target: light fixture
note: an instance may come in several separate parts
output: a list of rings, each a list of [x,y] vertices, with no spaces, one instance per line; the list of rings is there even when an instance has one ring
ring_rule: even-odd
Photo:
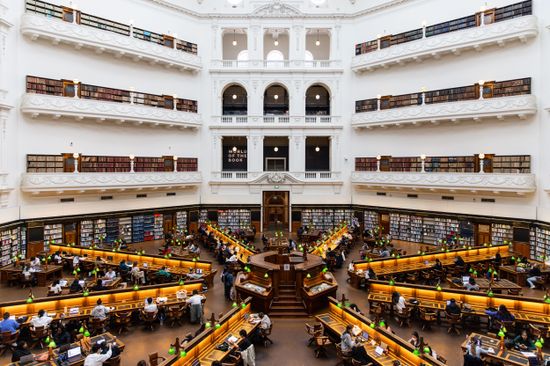
[[[317,30],[317,38],[315,44],[316,46],[320,46],[321,42],[320,44],[319,35],[319,30]]]
[[[178,160],[178,156],[173,156],[173,160],[176,161]]]
[[[317,7],[318,7],[322,5],[327,1],[325,0],[309,0]]]
[[[420,156],[421,160],[425,160],[426,159],[426,155],[424,154],[423,154]]]
[[[78,159],[79,155],[79,153],[75,152],[74,154],[73,152],[73,157],[74,159]]]
[[[423,22],[421,23],[422,27],[426,27],[427,25],[427,21],[423,20],[425,21],[421,21]]]
[[[129,23],[129,25],[133,26],[134,24],[134,20],[132,19],[130,19],[128,23]]]
[[[274,149],[274,152],[278,152],[279,148],[278,150],[278,147],[274,147],[273,151]]]
[[[483,80],[479,80],[478,83],[481,87],[482,86],[485,84],[485,81]]]
[[[237,99],[237,95],[235,94],[233,94],[232,97],[233,100],[236,100]]]
[[[479,155],[479,159],[483,160],[484,158],[485,160],[485,154],[484,153],[480,153]]]
[[[278,100],[279,97],[278,94],[276,94],[272,97],[276,100]]]
[[[232,150],[233,152],[237,152],[237,147],[235,146],[233,146]]]
[[[376,99],[377,97],[377,99],[381,99],[381,95],[377,95]]]
[[[79,82],[79,79],[73,79],[73,83],[76,84],[80,83]]]
[[[316,146],[315,149],[316,152],[319,152],[320,151],[320,147],[318,146]]]
[[[238,5],[243,1],[241,0],[227,0],[227,1],[232,7],[236,7]]]
[[[129,156],[130,160],[134,160],[135,158],[136,157],[132,154],[130,155]]]
[[[233,32],[234,34],[232,35],[234,35],[232,43],[233,46],[237,46],[236,33],[235,29]]]
[[[381,160],[381,156],[379,155],[377,155],[376,158],[378,161]]]
[[[315,99],[318,100],[320,99],[320,95],[318,93],[316,96],[315,94]]]
[[[279,44],[278,38],[275,38],[274,42],[274,46],[277,47]]]

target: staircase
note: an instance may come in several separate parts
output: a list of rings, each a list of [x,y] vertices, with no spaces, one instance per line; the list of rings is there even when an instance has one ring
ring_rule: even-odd
[[[307,312],[303,305],[302,301],[296,298],[296,284],[286,284],[284,285],[280,285],[279,290],[279,295],[277,299],[274,299],[271,308],[269,315],[270,317],[279,318],[297,318],[308,317]]]

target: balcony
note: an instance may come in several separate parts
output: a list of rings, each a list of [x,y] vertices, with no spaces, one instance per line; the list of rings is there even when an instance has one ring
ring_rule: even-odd
[[[169,128],[176,127],[183,129],[199,129],[202,123],[201,117],[197,112],[197,102],[165,95],[157,95],[132,91],[102,87],[81,83],[77,81],[55,80],[28,76],[27,81],[27,93],[23,96],[20,110],[34,118],[42,115],[51,116],[55,119],[66,117],[80,121],[84,119],[90,119],[99,123],[108,122],[113,122],[120,125],[127,123],[135,125],[148,125],[154,127],[161,125]]]
[[[386,68],[396,65],[402,65],[408,62],[421,62],[426,59],[431,58],[439,59],[443,55],[449,54],[460,55],[463,51],[473,50],[480,51],[486,47],[496,45],[501,46],[516,41],[526,42],[530,38],[536,37],[538,33],[537,18],[531,14],[531,1],[524,2],[483,12],[447,22],[423,27],[398,34],[385,36],[360,44],[356,45],[356,55],[352,60],[351,69],[356,72],[373,71],[380,68]]]
[[[279,61],[269,60],[212,60],[210,67],[210,73],[239,73],[260,72],[268,73],[295,72],[311,73],[328,72],[343,72],[342,62],[339,60],[283,60]]]
[[[224,116],[214,116],[210,129],[243,128],[288,128],[292,129],[315,128],[320,128],[339,129],[343,128],[340,117],[336,116],[314,115],[316,116],[289,116],[285,115],[275,116],[257,116],[235,115],[228,115]]]
[[[351,120],[353,128],[364,128],[369,129],[377,127],[402,126],[406,125],[419,126],[423,124],[432,124],[436,125],[445,122],[458,123],[468,121],[480,122],[484,119],[495,119],[502,120],[508,117],[517,117],[522,120],[537,112],[537,104],[535,96],[531,95],[531,82],[530,78],[497,82],[482,82],[467,86],[440,90],[418,92],[409,94],[368,99],[356,102],[356,111]]]
[[[23,192],[35,194],[46,193],[52,193],[61,194],[69,192],[74,193],[90,193],[90,191],[101,192],[111,191],[115,190],[121,192],[131,190],[181,189],[200,185],[202,180],[200,172],[152,172],[132,173],[129,172],[125,173],[24,173],[22,176],[21,188]]]
[[[535,175],[530,173],[531,165],[531,157],[527,155],[504,156],[489,154],[480,154],[471,156],[415,157],[399,157],[385,156],[356,158],[355,170],[352,174],[352,181],[354,185],[370,188],[421,191],[467,192],[471,193],[484,192],[491,192],[495,194],[505,193],[521,195],[536,191],[536,182]]]
[[[176,68],[183,71],[198,72],[202,67],[201,57],[197,56],[197,46],[192,43],[174,38],[173,36],[160,34],[117,22],[101,18],[69,8],[35,0],[26,0],[26,13],[22,16],[21,25],[21,33],[32,40],[43,39],[49,40],[53,45],[66,44],[72,45],[77,50],[84,48],[92,49],[98,54],[109,53],[118,58],[128,57],[137,62],[142,61],[155,65],[159,65]]]

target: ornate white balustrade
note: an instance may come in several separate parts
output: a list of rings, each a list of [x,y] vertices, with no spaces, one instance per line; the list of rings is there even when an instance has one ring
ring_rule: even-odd
[[[459,191],[473,193],[481,192],[504,193],[511,193],[520,195],[536,191],[536,180],[534,174],[480,173],[438,173],[428,172],[424,173],[418,172],[361,172],[357,171],[352,173],[351,184],[372,188],[414,190],[442,191],[453,192]]]
[[[138,125],[146,124],[144,125],[156,126],[163,125],[167,127],[178,127],[182,129],[189,128],[199,128],[202,123],[200,114],[169,109],[146,106],[138,104],[120,103],[105,101],[39,94],[28,93],[23,96],[21,104],[21,111],[34,117],[42,115],[52,116],[55,119],[63,117],[73,118],[78,120],[87,119],[91,119],[99,122],[110,121],[118,124],[131,123]]]
[[[359,113],[355,113],[352,117],[352,127],[357,128],[367,128],[410,125],[420,125],[424,123],[437,124],[444,122],[450,122],[457,123],[463,121],[474,121],[478,122],[485,118],[492,118],[503,119],[510,116],[522,119],[537,112],[537,103],[534,95],[519,95],[515,96],[472,100],[432,104],[427,104]]]
[[[275,72],[299,71],[302,72],[343,72],[342,63],[340,60],[283,60],[279,61],[267,60],[248,60],[244,61],[236,60],[212,60],[210,68],[210,72],[223,72],[246,73],[250,71]]]
[[[284,115],[278,116],[262,116],[229,115],[225,116],[214,116],[210,128],[237,128],[244,127],[248,128],[252,127],[261,128],[279,127],[294,128],[341,128],[343,127],[340,122],[341,120],[339,116],[288,116]]]
[[[343,184],[340,172],[332,172],[330,171],[318,172],[236,172],[221,171],[223,172],[211,172],[211,184],[237,183],[248,184],[285,184],[289,185],[314,184]]]
[[[373,71],[380,68],[387,68],[394,65],[401,65],[407,62],[420,62],[428,58],[439,58],[446,54],[458,55],[467,50],[475,50],[480,51],[485,47],[493,45],[503,46],[507,43],[514,41],[524,42],[528,39],[538,35],[538,22],[536,16],[530,15],[491,24],[438,35],[401,44],[355,56],[352,60],[351,67],[354,72]]]
[[[61,194],[65,192],[78,193],[83,193],[91,191],[98,191],[100,192],[114,190],[118,191],[133,190],[147,190],[168,189],[185,188],[200,185],[202,181],[201,172],[145,172],[133,173],[130,172],[126,173],[25,173],[22,175],[21,186],[22,191],[34,194],[47,193],[54,193]]]
[[[21,31],[23,35],[28,36],[31,40],[44,39],[51,41],[54,46],[63,43],[72,45],[77,49],[87,48],[92,49],[98,54],[107,53],[114,54],[116,58],[129,57],[136,61],[143,61],[168,67],[173,67],[182,70],[199,71],[202,67],[201,58],[197,55],[143,40],[73,23],[68,22],[58,19],[37,14],[26,13],[22,16],[21,25]]]

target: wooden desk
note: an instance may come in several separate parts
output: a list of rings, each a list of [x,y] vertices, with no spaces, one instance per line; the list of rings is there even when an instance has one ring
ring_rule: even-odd
[[[499,267],[499,274],[501,278],[509,280],[521,286],[527,286],[527,281],[526,281],[529,276],[529,268],[524,271],[518,271],[515,265],[507,265]],[[540,270],[541,268],[541,277],[547,278],[550,274],[550,268],[545,268],[541,265]]]
[[[251,307],[265,313],[269,313],[274,294],[271,278],[266,279],[256,276],[253,272],[246,274],[240,272],[236,275],[235,284],[237,293],[241,299],[250,298]]]
[[[444,311],[447,300],[454,299],[460,303],[466,303],[471,307],[472,311],[465,314],[483,317],[489,317],[485,312],[488,307],[498,308],[499,304],[504,304],[519,322],[536,324],[546,326],[550,326],[550,304],[545,303],[542,298],[538,299],[520,296],[504,295],[499,294],[489,298],[485,293],[462,290],[450,289],[445,289],[438,291],[432,287],[426,286],[400,283],[390,286],[388,282],[380,281],[371,281],[368,298],[369,304],[376,303],[383,303],[390,304],[392,293],[396,291],[403,295],[407,301],[411,299],[415,299],[419,301],[419,305],[410,305],[437,311]]]
[[[338,247],[343,236],[348,233],[348,228],[346,224],[344,226],[333,232],[325,239],[319,244],[309,248],[309,252],[313,254],[318,255],[325,258],[327,253],[334,250]]]
[[[465,351],[469,342],[472,337],[477,336],[481,339],[483,348],[493,348],[496,353],[489,353],[482,357],[496,361],[505,365],[524,366],[529,366],[529,359],[519,351],[512,349],[508,349],[500,350],[500,339],[494,338],[484,335],[476,333],[471,333],[461,345],[463,351]],[[542,355],[544,360],[550,358],[550,354],[544,353]],[[532,352],[536,354],[536,351]]]
[[[392,257],[381,258],[370,261],[361,261],[355,262],[355,271],[348,271],[352,285],[358,288],[361,278],[364,278],[364,271],[371,267],[377,276],[387,276],[430,269],[434,266],[436,258],[440,260],[443,266],[453,266],[457,256],[461,256],[465,263],[475,263],[493,260],[498,251],[504,259],[511,256],[508,245],[499,245],[501,246],[483,247],[479,247],[471,249],[459,249],[446,252],[430,253],[423,255],[418,255],[420,254],[404,256],[400,258]]]
[[[227,244],[233,252],[238,251],[238,258],[240,262],[244,263],[248,263],[248,258],[257,253],[249,249],[239,240],[227,234],[221,230],[208,224],[206,229],[206,233],[208,234],[212,233],[213,236],[220,241]]]
[[[378,346],[382,342],[388,346],[388,352],[379,357],[374,354],[375,346],[368,342],[364,344],[365,349],[377,365],[382,365],[386,366],[391,365],[395,360],[399,360],[403,366],[419,366],[426,363],[438,366],[443,364],[430,356],[418,355],[413,354],[414,349],[412,345],[395,335],[377,327],[370,328],[371,320],[340,304],[332,297],[329,300],[329,312],[316,316],[317,320],[322,323],[333,339],[338,342],[347,325],[356,325],[363,331],[369,333],[369,342],[372,338]]]
[[[185,300],[178,300],[176,297],[176,291],[185,290],[190,295],[194,289],[200,291],[202,287],[202,281],[194,281],[180,286],[175,284],[150,286],[146,286],[141,289],[136,291],[131,289],[92,292],[89,296],[85,297],[80,294],[63,295],[54,297],[36,298],[32,303],[28,303],[24,300],[12,302],[0,303],[0,314],[7,312],[17,317],[24,316],[28,316],[27,322],[30,322],[31,317],[37,314],[39,310],[44,309],[54,320],[69,319],[79,319],[89,317],[90,313],[95,306],[98,299],[103,300],[103,305],[114,308],[110,313],[140,310],[143,306],[146,298],[151,297],[155,298],[162,297],[167,297],[167,302],[158,305],[161,306],[168,306],[185,304]],[[78,313],[70,314],[70,308],[78,308]]]
[[[517,290],[521,290],[522,287],[511,281],[504,279],[496,280],[491,282],[491,281],[485,278],[476,278],[475,280],[481,291],[487,291],[490,287],[494,293],[501,293],[510,289]],[[460,289],[464,289],[461,278],[447,278],[447,282],[448,282],[451,288]],[[460,281],[458,283],[452,281]]]
[[[326,307],[329,301],[329,297],[336,297],[338,286],[337,282],[332,273],[329,272],[323,273],[322,272],[310,278],[304,277],[301,296],[307,311],[310,315],[317,311]]]
[[[121,352],[122,353],[125,347],[124,343],[110,333],[108,332],[90,338],[91,343],[92,345],[96,343],[100,340],[104,340],[108,343],[116,343],[116,344]],[[81,356],[69,363],[70,366],[75,366],[82,365],[88,353],[83,350],[82,349]],[[36,361],[30,364],[24,366],[36,366],[57,365],[53,359],[52,361]],[[55,348],[53,351],[55,360],[59,356],[60,352],[60,348]],[[70,348],[73,348],[81,346],[80,342],[75,342],[70,345]],[[9,366],[20,366],[20,362],[14,362],[7,365]],[[47,354],[49,352],[43,352]],[[40,354],[34,355],[39,356]]]
[[[32,273],[36,277],[38,286],[46,286],[49,282],[55,278],[60,278],[62,275],[63,267],[56,265],[49,264],[47,265],[41,265],[40,270]],[[0,281],[3,282],[7,281],[8,275],[10,273],[17,273],[22,275],[22,269],[20,266],[16,267],[13,264],[5,266],[0,269]]]
[[[313,230],[313,231],[306,233],[301,234],[299,237],[300,240],[307,243],[315,241],[319,239],[322,233],[322,231],[320,230]]]
[[[189,366],[198,360],[201,366],[210,366],[213,361],[221,361],[229,355],[229,350],[224,352],[215,348],[231,335],[240,339],[239,332],[242,328],[249,334],[255,330],[259,323],[253,324],[244,318],[246,314],[250,314],[251,307],[248,298],[244,303],[244,307],[240,306],[233,308],[222,317],[219,321],[219,327],[213,327],[206,329],[182,349],[187,353],[184,357],[176,355],[169,358],[160,365],[165,366],[171,365],[176,366]]]
[[[198,260],[185,260],[174,258],[165,258],[161,256],[151,255],[141,255],[128,253],[116,252],[100,249],[91,249],[61,245],[50,245],[50,254],[58,251],[66,253],[64,256],[69,261],[74,255],[78,255],[82,261],[95,264],[96,258],[99,257],[103,259],[104,265],[111,267],[118,267],[121,261],[130,262],[132,263],[137,262],[141,270],[150,271],[157,271],[165,265],[175,275],[188,275],[193,270],[201,269],[203,272],[204,279],[211,287],[214,283],[213,279],[216,273],[212,268],[212,263],[208,261]]]

